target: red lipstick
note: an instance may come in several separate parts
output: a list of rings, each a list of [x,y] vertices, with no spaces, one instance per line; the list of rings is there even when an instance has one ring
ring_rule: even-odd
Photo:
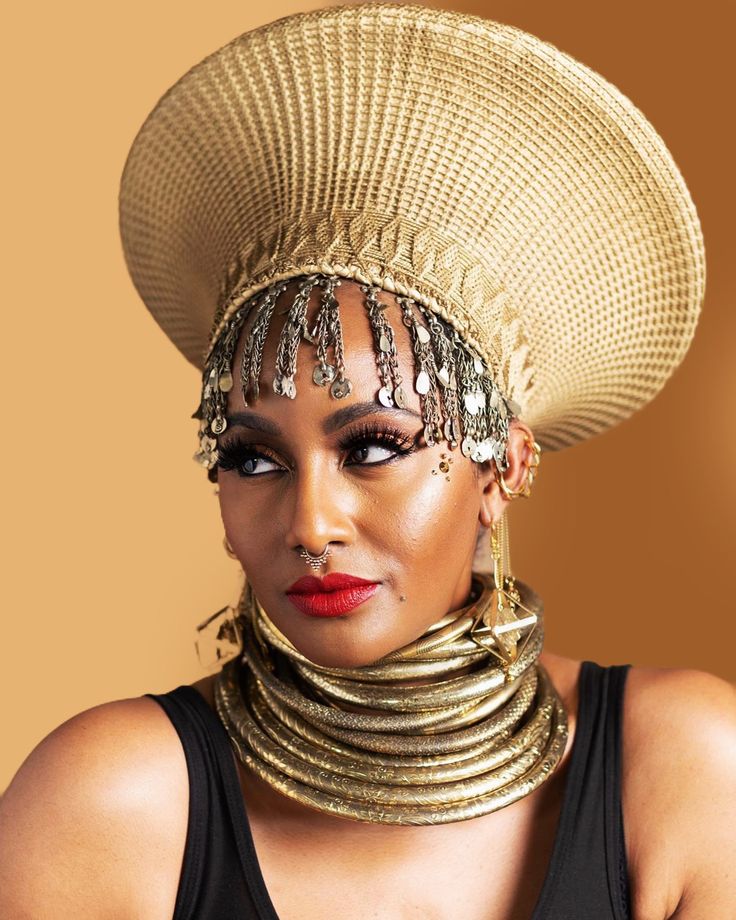
[[[343,573],[330,573],[322,579],[312,576],[306,576],[299,579],[287,589],[286,594],[290,601],[301,611],[309,616],[322,617],[337,617],[345,614],[362,603],[375,593],[380,583],[373,582]]]

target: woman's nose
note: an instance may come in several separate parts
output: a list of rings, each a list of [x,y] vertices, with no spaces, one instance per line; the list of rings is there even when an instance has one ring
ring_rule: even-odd
[[[287,534],[287,542],[290,548],[302,547],[314,554],[319,554],[328,543],[352,543],[355,532],[353,521],[354,499],[344,481],[344,474],[337,470],[329,470],[326,464],[314,463],[300,469],[295,475],[292,488],[289,526]]]

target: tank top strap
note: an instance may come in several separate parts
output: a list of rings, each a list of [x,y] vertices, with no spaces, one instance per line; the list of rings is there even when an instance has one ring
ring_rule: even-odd
[[[185,755],[189,781],[189,813],[184,854],[173,920],[232,920],[249,917],[265,920],[278,920],[260,872],[246,814],[233,755],[227,735],[217,715],[198,691],[191,686],[183,685],[165,694],[146,694],[163,708],[178,733]]]
[[[621,802],[622,721],[625,683],[630,664],[603,667],[591,661],[583,661],[579,681],[578,719],[568,769],[561,812],[549,868],[532,920],[630,920],[630,899]]]

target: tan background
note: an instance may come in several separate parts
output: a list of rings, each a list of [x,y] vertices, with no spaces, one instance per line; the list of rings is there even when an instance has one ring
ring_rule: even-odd
[[[3,738],[0,790],[38,739],[75,712],[108,699],[168,689],[201,676],[192,645],[194,624],[237,596],[238,571],[222,550],[220,523],[212,487],[192,462],[198,378],[149,318],[126,275],[117,234],[116,193],[124,158],[136,130],[162,92],[192,64],[242,31],[289,12],[322,4],[293,2],[200,4],[169,0],[47,3],[14,6],[4,51],[4,255],[3,391],[5,396],[3,496],[4,552],[2,657],[0,663]],[[516,571],[546,598],[549,649],[606,663],[702,668],[734,680],[732,576],[736,530],[736,463],[734,347],[732,149],[726,135],[731,105],[731,30],[722,5],[704,1],[682,14],[664,0],[486,2],[445,4],[520,26],[558,45],[614,82],[642,108],[665,138],[688,181],[704,225],[709,265],[707,303],[691,352],[660,397],[633,419],[587,444],[544,458],[535,497],[512,512],[512,548]]]

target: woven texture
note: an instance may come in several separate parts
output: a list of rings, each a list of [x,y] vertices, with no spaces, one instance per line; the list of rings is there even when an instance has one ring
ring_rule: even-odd
[[[684,355],[693,334],[704,289],[704,255],[698,219],[686,186],[661,138],[633,104],[597,74],[547,43],[514,28],[462,14],[416,6],[370,3],[294,15],[242,35],[191,69],[159,101],[132,144],[120,187],[120,223],[125,257],[136,289],[166,333],[190,361],[201,368],[213,330],[241,302],[274,279],[316,270],[362,280],[414,297],[450,321],[495,369],[500,387],[517,402],[543,448],[556,449],[575,443],[629,416],[657,393]]]

